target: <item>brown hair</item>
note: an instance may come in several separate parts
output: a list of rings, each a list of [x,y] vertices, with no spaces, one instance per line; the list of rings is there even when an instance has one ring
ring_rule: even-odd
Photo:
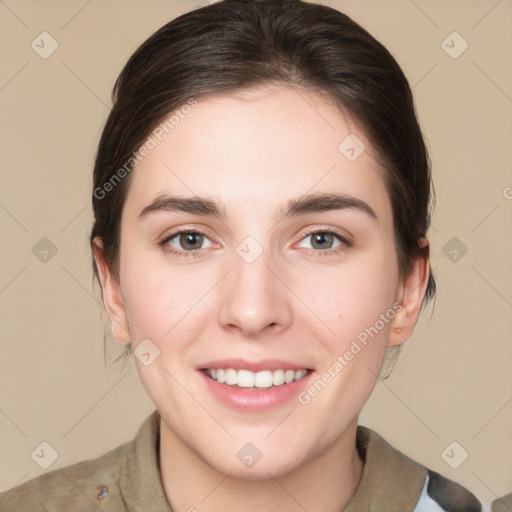
[[[297,0],[225,0],[189,12],[169,22],[150,37],[132,55],[116,81],[112,94],[113,106],[102,134],[95,160],[93,206],[95,219],[90,238],[91,249],[95,236],[102,239],[105,258],[115,278],[119,280],[119,249],[122,211],[130,182],[131,170],[136,163],[134,155],[154,129],[165,117],[190,100],[266,83],[280,83],[324,93],[361,124],[386,171],[386,183],[393,209],[395,243],[401,277],[406,276],[414,259],[430,248],[420,247],[419,240],[426,235],[430,222],[433,188],[431,181],[430,160],[416,115],[411,89],[399,65],[386,48],[347,15],[329,7]],[[423,304],[435,295],[435,281],[431,272]],[[98,270],[93,257],[93,272],[98,279]]]

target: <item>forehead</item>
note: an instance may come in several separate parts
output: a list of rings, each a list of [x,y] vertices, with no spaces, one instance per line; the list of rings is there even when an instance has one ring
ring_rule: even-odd
[[[327,97],[315,92],[284,86],[260,86],[231,93],[202,98],[192,107],[172,112],[150,136],[156,144],[133,170],[126,209],[142,209],[146,203],[162,193],[210,195],[235,204],[240,208],[282,202],[283,200],[310,192],[339,192],[386,203],[384,172],[374,159],[374,151],[357,121],[335,106]]]

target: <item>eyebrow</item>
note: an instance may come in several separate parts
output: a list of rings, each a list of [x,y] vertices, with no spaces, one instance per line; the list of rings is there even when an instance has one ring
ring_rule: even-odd
[[[352,196],[340,194],[319,193],[306,195],[288,201],[285,207],[279,211],[282,218],[299,216],[304,214],[349,209],[358,211],[366,214],[374,220],[378,219],[374,210],[365,202]],[[215,217],[222,220],[226,218],[225,208],[218,202],[205,196],[179,196],[166,194],[158,196],[153,202],[144,208],[139,215],[140,220],[152,214],[162,212],[182,212]]]

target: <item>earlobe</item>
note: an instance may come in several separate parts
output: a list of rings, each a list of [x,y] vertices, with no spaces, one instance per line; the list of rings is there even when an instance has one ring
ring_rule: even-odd
[[[408,276],[406,276],[401,284],[400,294],[397,300],[401,306],[392,321],[387,346],[396,346],[402,344],[410,337],[418,319],[422,302],[428,282],[429,276],[429,248],[428,241],[423,237],[420,244],[423,249],[422,255],[418,257],[414,260],[412,268]]]
[[[112,274],[111,270],[106,260],[101,239],[97,237],[93,242],[93,248],[94,256],[99,275],[103,298],[104,305],[110,322],[112,333],[115,339],[122,343],[130,343],[130,336],[127,328],[126,313],[122,297],[120,285]]]

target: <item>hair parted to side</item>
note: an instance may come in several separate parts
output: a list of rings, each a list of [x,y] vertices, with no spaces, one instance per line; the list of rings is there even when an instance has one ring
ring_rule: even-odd
[[[90,236],[91,250],[95,237],[102,238],[104,256],[115,278],[119,280],[119,253],[122,210],[131,180],[131,172],[114,187],[106,187],[114,174],[125,165],[163,119],[190,100],[258,85],[274,83],[312,90],[325,95],[360,123],[386,171],[385,178],[392,205],[395,241],[401,278],[411,270],[413,260],[430,249],[420,246],[420,238],[427,236],[433,205],[433,189],[429,156],[416,115],[411,88],[399,65],[386,48],[348,16],[330,7],[298,0],[224,0],[187,13],[169,22],[147,39],[133,54],[118,77],[112,92],[113,106],[101,136],[94,166],[94,190],[109,190],[103,194],[93,194],[94,223]],[[422,305],[435,296],[436,284],[431,271]],[[98,280],[98,270],[93,257],[92,262],[94,274]]]

